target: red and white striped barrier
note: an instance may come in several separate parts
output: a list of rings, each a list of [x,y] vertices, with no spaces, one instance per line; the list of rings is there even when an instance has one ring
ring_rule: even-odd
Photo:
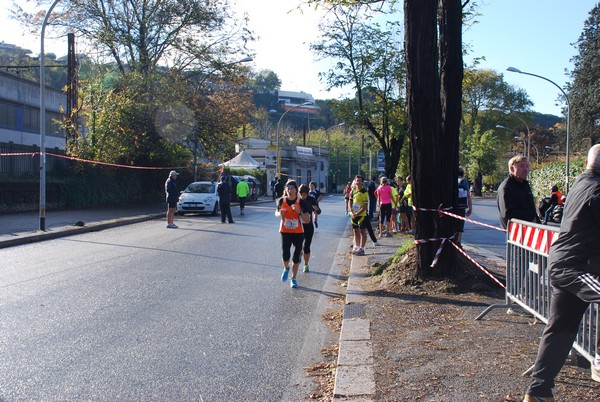
[[[508,227],[508,241],[533,251],[543,254],[547,257],[551,245],[557,240],[559,233],[555,231],[523,224],[515,222],[511,220]]]

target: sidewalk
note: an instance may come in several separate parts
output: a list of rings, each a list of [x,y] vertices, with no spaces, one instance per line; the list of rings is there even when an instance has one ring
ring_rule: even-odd
[[[334,400],[347,401],[520,401],[531,380],[521,374],[534,363],[539,339],[544,326],[530,318],[507,314],[507,309],[496,309],[479,322],[474,320],[488,305],[505,301],[503,289],[475,284],[472,292],[456,294],[425,286],[417,287],[400,284],[394,286],[371,276],[373,264],[387,261],[407,237],[397,237],[380,239],[381,247],[367,247],[367,256],[352,257],[341,333],[334,391]],[[555,395],[558,401],[600,401],[600,385],[591,379],[589,368],[578,367],[574,360],[565,365],[556,380]],[[464,246],[469,255],[487,268],[501,274],[504,262],[474,247]]]
[[[52,211],[47,211],[45,219],[45,231],[39,230],[40,220],[38,212],[29,212],[0,215],[0,248],[35,242],[114,227],[158,218],[165,217],[166,209],[165,202],[152,204],[106,208],[98,208]],[[84,226],[76,226],[77,222]]]
[[[166,203],[161,202],[142,205],[137,205],[113,207],[93,208],[70,210],[46,211],[45,224],[45,231],[39,230],[40,223],[39,212],[31,212],[7,214],[0,214],[0,249],[13,246],[94,231],[155,219],[166,219]],[[272,197],[263,197],[255,201],[247,202],[247,206],[256,203],[272,202]],[[236,202],[231,205],[238,205]]]

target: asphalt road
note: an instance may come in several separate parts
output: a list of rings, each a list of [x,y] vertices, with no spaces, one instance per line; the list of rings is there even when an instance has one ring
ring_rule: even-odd
[[[506,232],[501,231],[469,222],[465,222],[464,232],[462,238],[464,243],[475,246],[480,249],[484,249],[499,257],[505,258],[506,254]],[[496,198],[472,198],[473,207],[473,211],[469,219],[499,228],[500,228],[499,215],[497,205]]]
[[[0,400],[191,401],[288,401],[305,399],[312,385],[303,368],[321,361],[321,348],[336,341],[336,335],[322,324],[321,314],[336,307],[330,302],[344,293],[339,283],[341,266],[338,255],[347,249],[347,239],[343,236],[347,221],[340,198],[333,196],[322,201],[323,212],[314,240],[310,275],[300,274],[298,290],[280,281],[280,237],[272,203],[248,205],[244,217],[234,208],[235,224],[221,224],[219,217],[193,216],[175,217],[180,229],[166,230],[163,220],[155,220],[0,250]]]

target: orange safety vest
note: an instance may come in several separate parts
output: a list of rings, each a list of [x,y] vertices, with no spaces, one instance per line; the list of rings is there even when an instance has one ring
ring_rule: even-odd
[[[280,233],[304,233],[303,225],[299,218],[300,214],[294,211],[291,206],[287,203],[287,198],[283,198],[281,207],[279,212],[283,215],[283,219],[281,219],[280,228]],[[300,199],[301,198],[297,197],[294,205],[296,205],[298,210],[301,211],[300,203]]]
[[[551,193],[554,194],[557,196],[558,200],[558,205],[563,205],[562,196],[563,198],[563,193],[559,192],[561,191],[558,191]]]

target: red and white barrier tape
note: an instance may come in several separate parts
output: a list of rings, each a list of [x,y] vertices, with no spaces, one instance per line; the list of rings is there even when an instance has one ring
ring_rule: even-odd
[[[445,214],[453,217],[459,219],[479,225],[504,232],[506,232],[506,229],[505,229],[491,225],[472,220],[468,218],[457,215],[456,214],[444,211],[439,211],[443,214]]]
[[[20,153],[0,153],[0,156],[34,156],[38,154],[39,154],[39,152],[29,153],[24,153],[18,152]]]
[[[441,203],[437,209],[425,208],[418,208],[413,205],[413,210],[423,212],[437,212],[441,216],[444,214],[452,217],[486,227],[504,232],[506,232],[506,229],[472,220],[462,216],[449,212],[447,212],[454,208],[450,207],[443,208]]]
[[[506,289],[506,286],[499,280],[490,272],[487,269],[477,262],[471,257],[461,248],[453,242],[451,240],[451,244],[462,254],[474,264],[488,276],[495,282],[503,288]]]
[[[159,167],[137,166],[126,165],[110,163],[92,160],[57,154],[51,153],[46,153],[46,155],[55,157],[65,159],[87,163],[109,166],[116,167],[126,168],[131,169],[154,170],[162,170],[181,169],[185,169],[185,167]],[[36,152],[32,153],[0,153],[0,156],[32,156],[40,155],[40,152]],[[216,169],[218,170],[211,171],[211,173],[222,172],[223,168]]]

